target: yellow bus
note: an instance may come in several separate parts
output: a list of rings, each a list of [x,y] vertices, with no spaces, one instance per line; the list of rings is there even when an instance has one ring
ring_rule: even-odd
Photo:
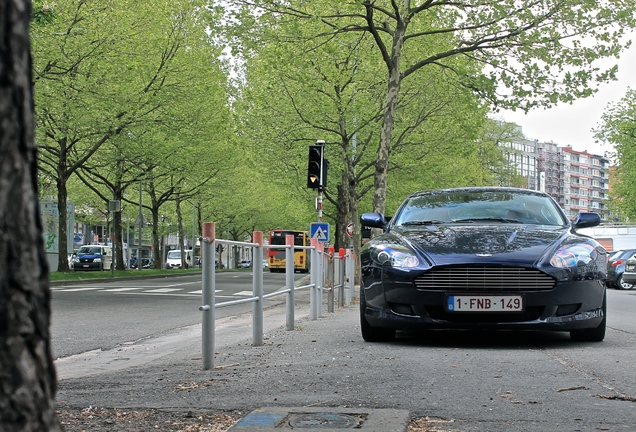
[[[270,248],[268,248],[268,267],[270,272],[286,272],[286,248],[278,248],[270,247],[279,245],[284,246],[286,243],[286,235],[294,235],[294,246],[309,246],[309,235],[307,232],[298,230],[271,230],[269,234],[269,240]],[[294,271],[305,273],[309,272],[309,249],[298,249],[294,248]]]

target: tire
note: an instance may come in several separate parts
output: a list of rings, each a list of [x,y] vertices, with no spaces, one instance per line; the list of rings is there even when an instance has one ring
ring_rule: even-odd
[[[360,314],[361,332],[363,339],[367,342],[389,342],[395,340],[395,329],[374,327],[369,324],[365,316],[366,302],[363,289],[360,290]]]
[[[571,331],[570,333],[570,337],[573,341],[582,342],[599,342],[603,341],[605,336],[606,330],[606,297],[604,297],[602,306],[603,318],[601,323],[595,328]]]
[[[617,280],[617,286],[622,290],[630,290],[634,289],[634,285],[633,284],[629,284],[623,281],[623,279],[622,275],[620,275]]]

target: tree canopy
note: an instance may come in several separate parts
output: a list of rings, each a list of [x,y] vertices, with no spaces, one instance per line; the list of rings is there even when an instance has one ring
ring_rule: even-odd
[[[627,30],[633,28],[636,6],[632,1],[600,2],[590,0],[519,1],[515,0],[464,2],[364,0],[343,2],[328,0],[311,2],[279,0],[233,0],[236,9],[235,20],[246,23],[255,39],[247,47],[250,52],[259,49],[258,36],[268,31],[269,17],[284,16],[285,20],[297,22],[297,28],[310,23],[323,27],[310,37],[317,44],[352,33],[368,33],[372,38],[377,60],[384,65],[385,94],[383,104],[382,124],[375,164],[373,209],[381,212],[385,210],[390,158],[395,142],[396,112],[404,90],[404,83],[426,69],[441,69],[452,75],[458,84],[473,91],[479,98],[496,109],[503,108],[528,110],[538,106],[548,106],[592,95],[598,84],[615,78],[616,67],[601,68],[596,60],[617,57],[626,46],[621,39]],[[279,35],[281,40],[297,37],[293,32]]]
[[[597,138],[613,145],[615,149],[614,160],[614,169],[610,194],[612,207],[618,213],[622,220],[631,220],[636,219],[636,91],[629,88],[622,99],[609,105],[604,112],[600,126],[596,130]]]

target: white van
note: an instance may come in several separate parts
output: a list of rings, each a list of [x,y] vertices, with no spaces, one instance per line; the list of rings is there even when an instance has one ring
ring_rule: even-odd
[[[172,269],[181,268],[182,263],[181,258],[181,250],[170,250],[167,255],[166,264],[166,269]],[[186,263],[186,268],[193,268],[194,250],[184,250],[185,257]]]

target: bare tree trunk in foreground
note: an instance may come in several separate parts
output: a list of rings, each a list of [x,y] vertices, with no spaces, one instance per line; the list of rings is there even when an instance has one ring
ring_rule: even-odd
[[[0,430],[4,432],[23,431],[62,431],[55,410],[56,378],[50,342],[50,293],[48,279],[48,268],[44,247],[37,195],[36,152],[34,137],[34,113],[29,28],[31,13],[31,0],[0,0]]]

